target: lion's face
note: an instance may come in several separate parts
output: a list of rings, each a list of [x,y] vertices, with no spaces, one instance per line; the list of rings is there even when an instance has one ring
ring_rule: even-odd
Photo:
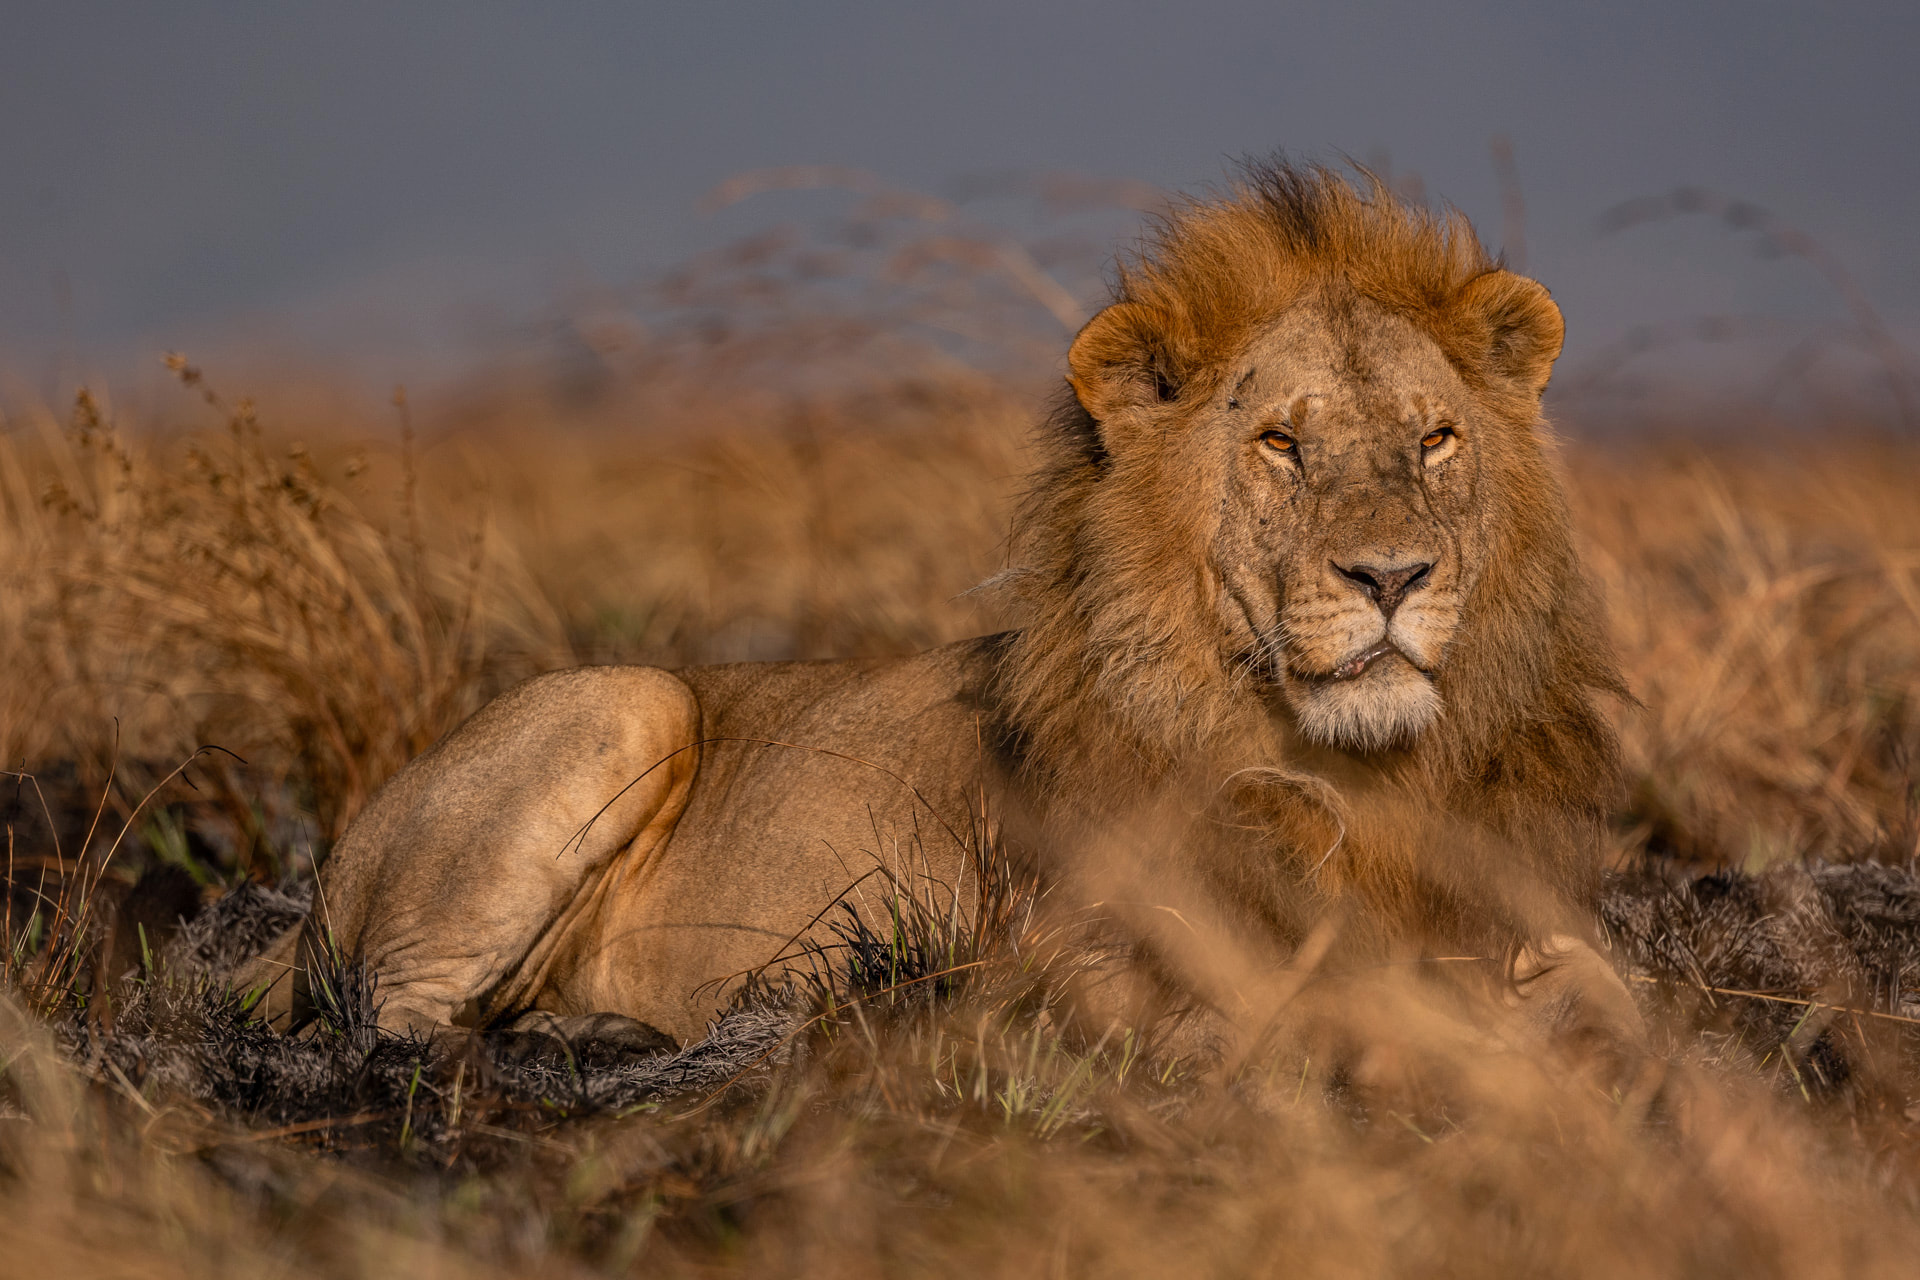
[[[1145,742],[1178,740],[1168,727],[1183,720],[1190,743],[1251,726],[1252,698],[1306,741],[1357,753],[1430,743],[1484,742],[1534,697],[1551,664],[1544,646],[1586,617],[1556,612],[1580,587],[1538,410],[1565,332],[1546,289],[1492,262],[1461,219],[1405,209],[1376,185],[1365,194],[1328,175],[1282,171],[1223,201],[1196,204],[1176,215],[1122,278],[1114,302],[1087,322],[1068,351],[1068,377],[1083,417],[1061,417],[1055,438],[1067,450],[1029,508],[1052,537],[1048,642],[1074,637],[1095,696]]]
[[[1476,421],[1475,398],[1434,341],[1414,325],[1360,300],[1304,301],[1253,339],[1243,358],[1188,421],[1222,460],[1219,519],[1211,550],[1230,659],[1276,686],[1304,736],[1331,746],[1370,751],[1407,742],[1444,712],[1437,682],[1487,548],[1478,482],[1484,422]]]

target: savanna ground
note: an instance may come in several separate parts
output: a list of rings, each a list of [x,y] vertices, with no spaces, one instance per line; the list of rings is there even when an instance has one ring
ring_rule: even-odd
[[[1064,1036],[1048,1012],[1050,972],[1077,962],[1048,948],[1018,882],[1002,881],[977,931],[923,919],[808,992],[767,1050],[697,1086],[621,1100],[368,1036],[353,1008],[315,1033],[336,1040],[304,1097],[277,1095],[237,1053],[233,1007],[168,958],[174,920],[240,883],[296,884],[382,780],[515,678],[572,663],[897,654],[999,626],[992,593],[969,591],[1003,566],[1005,522],[1043,390],[1032,376],[983,376],[945,357],[849,388],[731,394],[709,353],[693,371],[581,394],[495,392],[454,409],[353,419],[263,392],[257,406],[181,361],[172,406],[131,420],[102,394],[10,416],[0,437],[0,740],[7,779],[6,990],[0,1014],[0,1272],[58,1275],[1094,1274],[1910,1274],[1920,1244],[1920,997],[1903,983],[1781,992],[1763,1019],[1711,972],[1640,982],[1667,1070],[1654,1089],[1604,1091],[1558,1057],[1465,1032],[1447,1010],[1387,981],[1336,1013],[1340,1067],[1310,1053],[1248,1063],[1234,1080],[1200,1074],[1132,1036],[1089,1045]],[[1616,821],[1616,869],[1667,876],[1871,861],[1905,874],[1920,851],[1920,452],[1910,439],[1839,425],[1807,438],[1655,432],[1575,436],[1564,456],[1575,521],[1638,704],[1615,707],[1632,785]],[[1839,1080],[1808,1047],[1814,1030],[1850,1064]],[[103,1049],[135,1017],[139,1052]]]

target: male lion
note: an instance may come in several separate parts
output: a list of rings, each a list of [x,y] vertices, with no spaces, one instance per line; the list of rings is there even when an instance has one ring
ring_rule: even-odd
[[[1493,263],[1462,218],[1405,206],[1375,183],[1279,163],[1250,166],[1226,194],[1176,208],[1121,273],[1113,301],[1080,331],[1067,356],[1071,395],[1049,422],[1006,581],[1027,613],[1024,628],[896,660],[575,669],[532,679],[503,695],[392,779],[325,862],[310,930],[377,972],[383,1026],[428,1030],[530,1018],[575,1027],[632,1019],[684,1042],[695,1037],[748,974],[782,971],[841,898],[883,920],[887,894],[936,886],[967,912],[980,799],[1065,899],[1133,947],[1152,986],[1232,1017],[1249,1007],[1237,974],[1275,971],[1304,945],[1324,957],[1329,931],[1415,957],[1462,953],[1508,963],[1509,993],[1556,1019],[1635,1034],[1631,1001],[1588,944],[1603,819],[1618,783],[1616,744],[1593,698],[1624,691],[1573,547],[1539,406],[1564,330],[1546,289]],[[255,974],[296,958],[291,938]]]

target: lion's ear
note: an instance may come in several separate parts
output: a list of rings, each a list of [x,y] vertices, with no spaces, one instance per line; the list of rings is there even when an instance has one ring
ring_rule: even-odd
[[[1473,334],[1480,362],[1494,378],[1509,382],[1536,398],[1544,389],[1563,344],[1565,322],[1545,287],[1530,279],[1502,269],[1477,277],[1462,289],[1456,300],[1457,313],[1467,331]]]
[[[1081,404],[1096,421],[1104,421],[1123,408],[1173,400],[1179,392],[1167,360],[1168,319],[1156,309],[1137,302],[1121,302],[1106,307],[1085,324],[1067,353],[1068,380]]]

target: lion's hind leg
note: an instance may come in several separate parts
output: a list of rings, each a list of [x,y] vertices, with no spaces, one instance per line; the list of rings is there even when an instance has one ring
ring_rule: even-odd
[[[624,855],[643,857],[664,843],[686,802],[696,766],[700,713],[692,691],[674,675],[652,668],[610,667],[563,671],[529,680],[502,695],[398,774],[354,823],[322,870],[308,936],[323,936],[336,954],[365,960],[375,975],[380,1024],[391,1029],[431,1031],[508,1011],[526,991],[605,873]]]

